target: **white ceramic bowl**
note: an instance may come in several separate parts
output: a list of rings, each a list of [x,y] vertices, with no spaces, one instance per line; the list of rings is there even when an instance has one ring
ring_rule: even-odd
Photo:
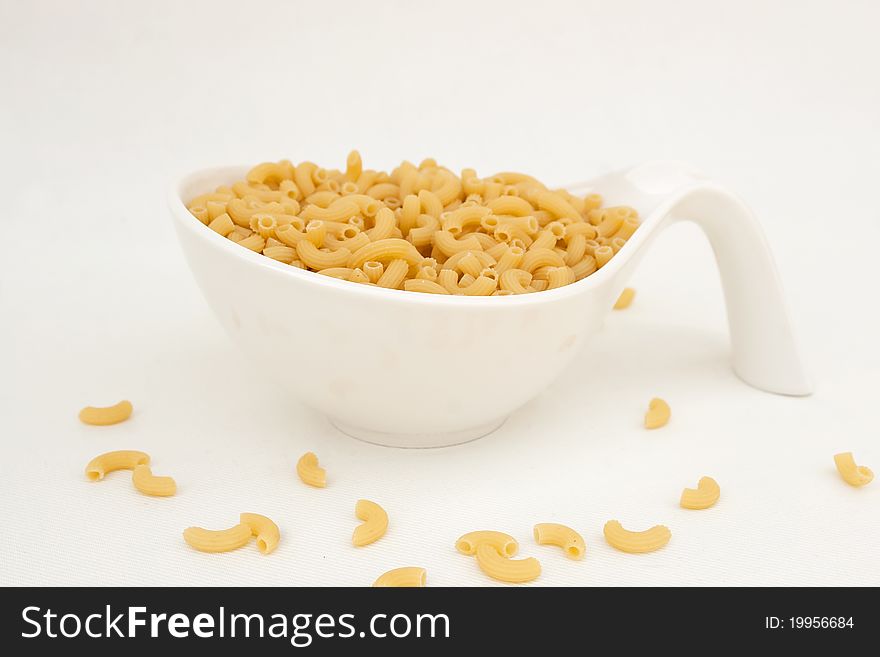
[[[358,438],[386,445],[416,447],[451,445],[480,437],[500,426],[509,414],[545,389],[600,327],[603,318],[623,288],[641,250],[661,226],[675,218],[671,210],[709,189],[711,206],[724,211],[726,193],[678,165],[649,165],[596,180],[594,186],[609,202],[633,205],[646,220],[626,245],[606,266],[584,280],[558,289],[521,296],[491,297],[444,296],[385,289],[346,282],[286,265],[241,247],[207,228],[187,211],[183,201],[244,177],[246,168],[216,168],[187,175],[174,185],[169,201],[177,233],[190,267],[211,308],[240,349],[252,359],[259,371],[273,378],[295,398],[326,414],[338,429]],[[746,288],[759,284],[772,290],[757,307],[732,309],[731,327],[734,332],[735,366],[742,377],[759,387],[801,395],[809,390],[791,340],[786,316],[771,261],[760,236],[747,231],[742,247],[729,233],[756,228],[748,213],[728,198],[726,215],[737,231],[723,230],[712,241],[729,256],[722,265],[725,282],[738,289],[743,285],[730,277],[744,275]],[[775,327],[767,350],[757,345],[768,325]],[[780,348],[783,352],[760,364],[761,356]],[[767,262],[755,274],[755,259]],[[711,238],[716,227],[703,223]]]

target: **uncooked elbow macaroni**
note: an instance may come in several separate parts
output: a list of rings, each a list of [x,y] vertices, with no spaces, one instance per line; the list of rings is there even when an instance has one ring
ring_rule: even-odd
[[[680,506],[687,509],[700,510],[708,508],[714,505],[720,497],[720,488],[717,482],[711,477],[702,477],[699,481],[696,489],[687,488],[682,492],[680,500]]]
[[[184,530],[183,535],[185,542],[198,551],[213,553],[230,551],[242,547],[249,542],[252,536],[252,530],[250,526],[242,522],[230,528],[223,530],[209,530],[198,527],[190,527]]]
[[[602,208],[602,198],[592,193],[581,199],[563,190],[551,190],[531,176],[507,171],[480,179],[473,169],[464,169],[459,176],[429,158],[416,165],[406,161],[389,173],[364,168],[359,152],[351,151],[342,170],[319,168],[315,163],[265,162],[253,167],[244,178],[191,199],[188,210],[211,231],[280,264],[320,273],[353,283],[420,293],[483,296],[506,296],[552,290],[580,281],[605,265],[639,226],[637,211],[627,207]],[[421,264],[432,259],[435,273],[449,272],[433,278]],[[86,417],[113,418],[113,413],[100,412]]]
[[[108,407],[93,407],[89,406],[82,409],[79,414],[79,418],[83,423],[93,425],[110,425],[122,422],[129,418],[133,409],[132,405],[128,400],[123,400],[112,406]]]
[[[667,402],[659,398],[653,398],[649,403],[649,407],[646,413],[644,421],[645,428],[650,429],[659,428],[667,424],[671,415],[671,410]]]
[[[609,545],[621,551],[632,553],[646,553],[660,549],[668,543],[671,537],[670,529],[662,525],[656,525],[647,530],[638,532],[624,529],[618,521],[612,520],[606,523],[604,527],[604,536]]]
[[[150,466],[146,464],[140,464],[135,466],[132,475],[132,482],[135,488],[146,495],[165,497],[174,495],[176,492],[176,482],[172,477],[166,476],[159,476],[153,475]]]
[[[311,452],[307,452],[301,456],[297,463],[296,469],[299,477],[305,484],[315,487],[326,487],[326,472],[324,468],[320,467],[317,456]]]
[[[531,581],[537,578],[541,572],[541,566],[537,559],[530,557],[523,559],[511,559],[502,555],[497,548],[488,543],[483,543],[477,546],[475,556],[480,569],[491,578],[501,581],[513,583],[521,583]]]
[[[240,516],[240,523],[249,527],[252,535],[256,537],[258,549],[264,554],[268,554],[276,548],[280,540],[280,531],[276,523],[267,517],[259,514],[247,513],[242,513]]]
[[[374,542],[383,536],[387,530],[388,522],[388,517],[383,508],[374,502],[362,499],[357,501],[355,511],[356,517],[364,522],[355,528],[352,539],[353,544],[358,547],[367,545]]]
[[[553,523],[539,523],[534,526],[534,537],[536,542],[540,545],[554,545],[562,548],[566,557],[575,560],[583,559],[586,548],[584,540],[580,534],[571,528],[561,524]]]
[[[836,467],[842,478],[849,484],[853,486],[858,487],[868,484],[873,480],[874,475],[871,469],[866,466],[861,466],[857,465],[851,452],[835,454],[834,459]]]
[[[628,308],[631,304],[635,295],[635,290],[632,288],[625,288],[618,298],[613,307],[614,310],[620,310]]]
[[[387,571],[374,581],[373,587],[424,587],[426,584],[426,569],[419,567],[402,567]]]
[[[119,450],[105,453],[93,458],[86,466],[85,471],[87,478],[91,481],[98,481],[104,478],[107,473],[122,469],[133,470],[140,465],[148,465],[150,462],[150,456],[144,452],[132,450]]]

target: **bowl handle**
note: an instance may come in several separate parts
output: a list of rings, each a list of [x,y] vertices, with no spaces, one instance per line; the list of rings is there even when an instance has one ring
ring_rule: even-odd
[[[722,186],[678,165],[663,167],[660,163],[634,168],[625,174],[627,187],[635,188],[644,196],[654,197],[655,209],[645,222],[641,246],[647,246],[656,234],[672,223],[684,220],[695,222],[704,231],[716,256],[725,296],[731,341],[733,368],[737,375],[748,384],[765,391],[789,395],[808,395],[812,393],[812,384],[802,364],[778,273],[768,243],[754,215],[742,201]]]

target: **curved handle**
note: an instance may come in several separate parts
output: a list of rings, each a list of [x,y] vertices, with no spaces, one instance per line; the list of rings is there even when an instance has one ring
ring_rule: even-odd
[[[693,221],[703,229],[714,251],[720,272],[726,303],[731,338],[733,369],[739,377],[752,386],[770,392],[791,395],[810,395],[813,387],[801,362],[781,284],[767,241],[754,215],[742,201],[718,184],[704,179],[682,165],[653,164],[635,168],[624,174],[625,186],[655,208],[645,222],[642,245],[647,245],[664,227],[681,220]]]

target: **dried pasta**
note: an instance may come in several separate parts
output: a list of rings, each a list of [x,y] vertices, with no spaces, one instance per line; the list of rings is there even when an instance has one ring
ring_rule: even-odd
[[[317,456],[312,452],[307,452],[301,456],[296,465],[297,474],[303,483],[315,487],[320,487],[322,488],[326,486],[326,472],[324,468],[320,467]]]
[[[483,572],[493,579],[513,583],[521,583],[531,581],[537,578],[541,572],[541,566],[537,559],[530,557],[523,559],[511,559],[502,555],[495,547],[487,543],[483,543],[478,546],[475,554],[478,565]]]
[[[512,557],[518,552],[518,542],[511,536],[502,532],[487,530],[480,530],[467,533],[460,537],[457,541],[455,547],[461,553],[470,556],[475,555],[478,547],[482,545],[488,545],[494,548],[501,554],[507,557]]]
[[[132,474],[132,482],[135,488],[146,495],[163,497],[166,496],[173,496],[176,492],[176,482],[172,477],[166,476],[159,476],[153,475],[150,466],[146,464],[140,464],[135,466]]]
[[[609,545],[621,551],[632,553],[646,553],[660,549],[668,543],[671,537],[670,529],[662,525],[656,525],[647,530],[639,532],[630,531],[623,528],[617,520],[611,520],[604,525],[604,536]]]
[[[150,463],[150,456],[144,452],[132,450],[120,450],[105,453],[93,458],[86,466],[85,471],[87,478],[91,481],[98,481],[104,478],[107,473],[122,469],[133,470],[139,465],[146,465]]]
[[[670,418],[671,414],[671,410],[667,402],[659,398],[654,398],[650,400],[648,410],[645,415],[644,424],[646,429],[655,429],[666,425]]]
[[[628,308],[634,299],[635,291],[633,288],[625,288],[618,298],[613,307],[614,310],[620,310]]]
[[[866,466],[859,466],[857,465],[851,452],[845,452],[834,455],[834,459],[837,470],[845,481],[849,484],[856,487],[862,486],[871,482],[874,476],[872,470]]]
[[[257,546],[261,553],[268,554],[275,550],[280,540],[280,531],[276,523],[267,517],[259,514],[247,513],[242,513],[240,516],[240,523],[250,528],[251,534],[256,537]]]
[[[424,587],[426,584],[426,569],[419,567],[402,567],[387,571],[374,581],[373,587]]]
[[[108,407],[93,407],[89,406],[82,409],[79,414],[79,420],[86,424],[105,426],[119,423],[129,419],[133,409],[131,402],[124,400],[112,406]]]
[[[579,560],[583,558],[586,550],[585,542],[580,534],[567,526],[555,523],[539,523],[534,526],[534,537],[536,542],[540,545],[553,545],[563,548],[566,557],[575,560]]]
[[[681,495],[680,502],[680,506],[685,509],[700,510],[708,508],[714,505],[720,497],[720,488],[717,482],[713,478],[705,476],[701,478],[696,489],[685,488]]]
[[[249,542],[252,536],[252,529],[248,524],[240,523],[228,529],[222,530],[208,530],[198,527],[190,527],[184,530],[183,535],[185,542],[198,551],[214,553],[231,551],[242,547]]]
[[[383,536],[387,530],[388,520],[387,514],[382,507],[371,501],[362,499],[357,501],[355,511],[357,518],[364,522],[355,528],[352,539],[353,544],[358,547],[367,545],[374,542]]]
[[[530,175],[508,171],[482,178],[472,169],[463,169],[460,176],[428,157],[417,166],[406,161],[389,173],[364,168],[360,153],[351,151],[343,169],[325,169],[312,162],[293,163],[288,160],[258,163],[244,178],[199,195],[186,204],[190,212],[211,231],[277,263],[335,277],[340,280],[411,292],[479,296],[503,296],[534,293],[563,287],[587,277],[606,264],[639,227],[638,214],[630,207],[602,208],[602,198],[594,193],[581,198],[563,190],[551,190]],[[434,259],[436,273],[453,268],[455,281],[447,273],[441,281],[426,271],[421,262]],[[444,266],[463,254],[470,255],[461,268]],[[522,274],[503,276],[515,270],[531,275],[540,270],[543,274],[527,280]],[[352,270],[344,275],[336,274],[342,269]],[[481,273],[490,267],[492,276]]]

